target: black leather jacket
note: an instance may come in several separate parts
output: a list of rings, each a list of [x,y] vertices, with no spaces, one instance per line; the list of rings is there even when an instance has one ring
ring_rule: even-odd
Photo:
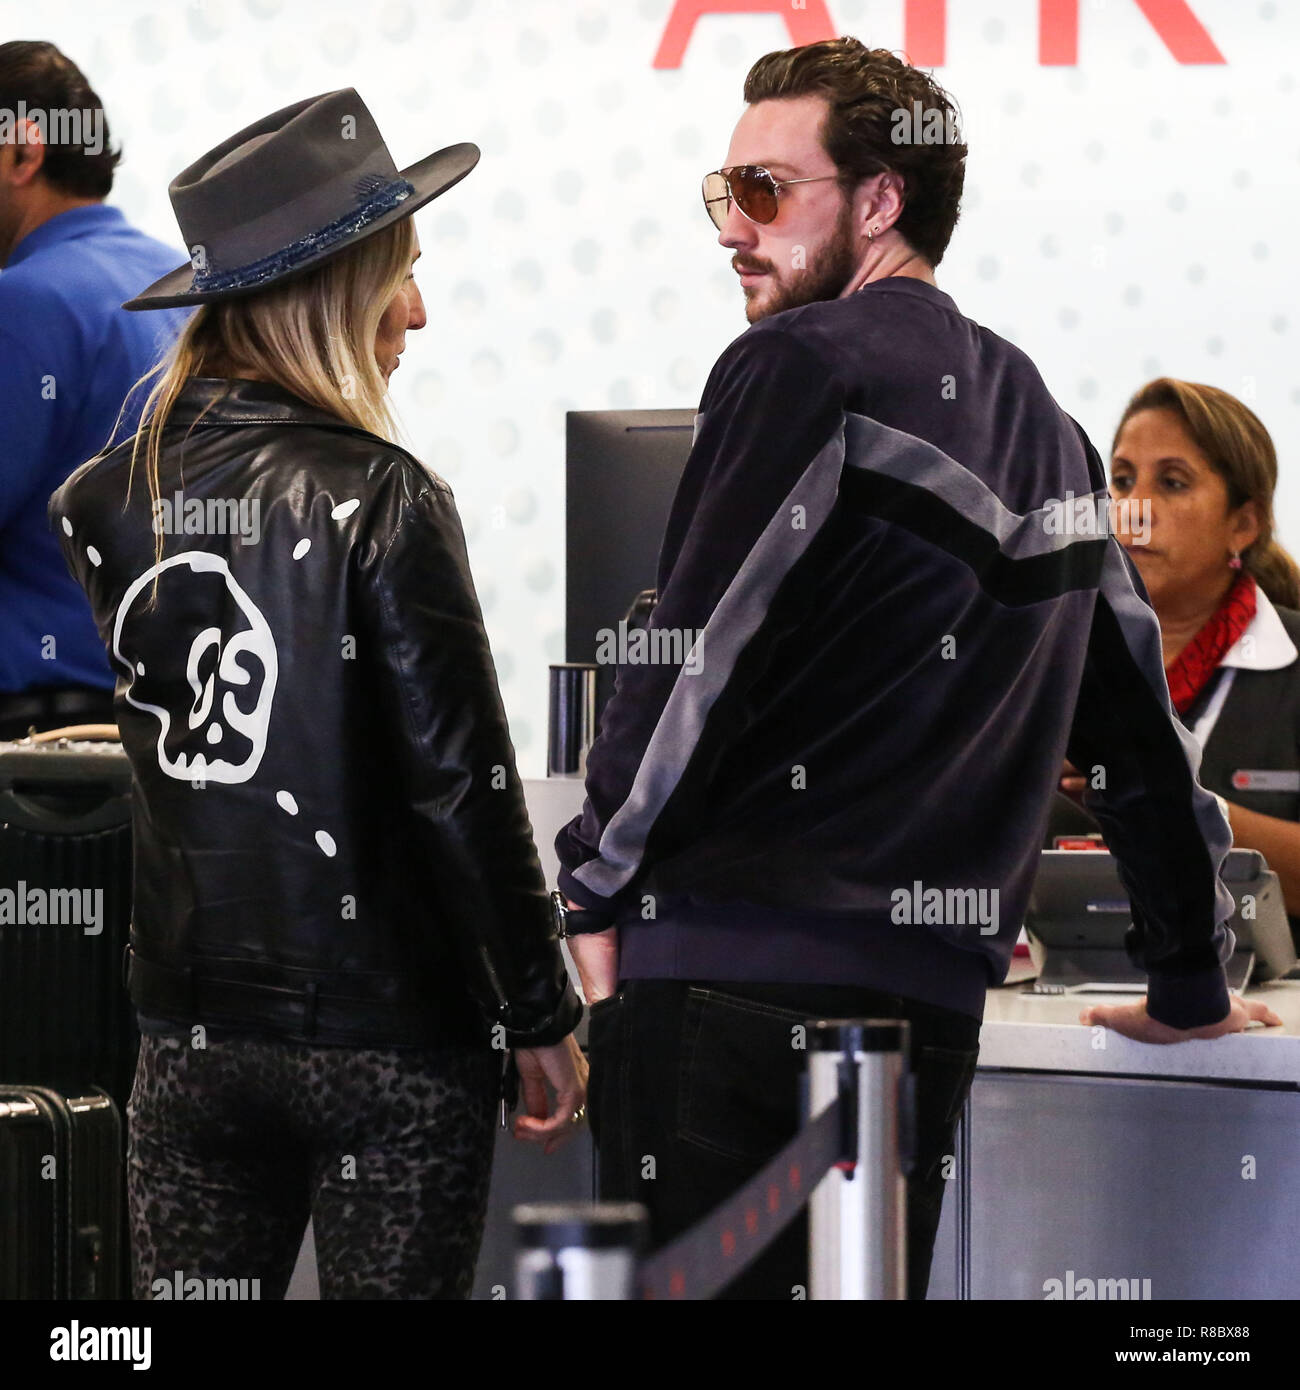
[[[400,449],[262,382],[195,379],[182,391],[164,437],[160,508],[152,510],[141,461],[127,502],[130,441],[80,468],[53,497],[49,509],[71,569],[86,590],[118,675],[115,705],[135,780],[135,891],[130,972],[131,997],[143,1015],[266,1031],[288,1038],[366,1046],[467,1043],[500,1023],[499,1045],[539,1045],[562,1040],[582,1016],[559,950],[451,489]],[[155,521],[164,535],[163,564],[155,568]]]

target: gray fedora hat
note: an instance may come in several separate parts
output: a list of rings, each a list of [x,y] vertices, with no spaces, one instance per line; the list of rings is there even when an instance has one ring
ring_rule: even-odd
[[[244,128],[177,175],[169,188],[173,209],[192,260],[166,275],[122,306],[129,310],[170,308],[250,294],[315,266],[408,215],[464,178],[476,166],[481,152],[472,142],[447,146],[399,173],[368,110],[354,88],[346,88],[294,103]]]

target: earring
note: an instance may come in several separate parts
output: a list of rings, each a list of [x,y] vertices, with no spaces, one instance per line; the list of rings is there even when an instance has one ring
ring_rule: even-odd
[[[874,229],[870,228],[868,230],[868,241],[870,245],[873,240],[874,233]]]
[[[1228,562],[1229,567],[1234,570],[1240,570],[1242,567],[1242,561],[1239,552],[1234,550]]]

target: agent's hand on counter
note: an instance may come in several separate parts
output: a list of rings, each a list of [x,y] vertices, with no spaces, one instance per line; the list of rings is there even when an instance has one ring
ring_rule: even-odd
[[[1228,1016],[1216,1023],[1188,1030],[1177,1029],[1151,1018],[1147,1013],[1145,997],[1133,1004],[1089,1006],[1080,1013],[1079,1022],[1086,1025],[1100,1025],[1141,1042],[1157,1044],[1167,1044],[1199,1039],[1210,1039],[1245,1030],[1253,1021],[1269,1026],[1281,1025],[1284,1021],[1262,1001],[1246,1000],[1232,992]]]
[[[515,1118],[513,1129],[514,1138],[541,1144],[545,1154],[553,1153],[571,1139],[582,1126],[588,1083],[588,1063],[574,1036],[570,1035],[560,1043],[545,1047],[517,1049],[514,1054],[520,1080],[520,1098],[526,1113]],[[555,1092],[554,1106],[550,1107],[547,1089],[548,1081]]]
[[[579,972],[583,996],[589,1006],[616,993],[618,977],[618,931],[615,926],[601,932],[570,936],[565,943]],[[566,899],[571,909],[581,910],[581,905]]]

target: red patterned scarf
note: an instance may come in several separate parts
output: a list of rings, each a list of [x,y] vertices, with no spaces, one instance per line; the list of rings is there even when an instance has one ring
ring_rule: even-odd
[[[1217,668],[1223,656],[1237,641],[1257,613],[1256,584],[1254,577],[1243,569],[1218,609],[1166,670],[1166,674],[1172,702],[1180,715],[1188,710]]]

